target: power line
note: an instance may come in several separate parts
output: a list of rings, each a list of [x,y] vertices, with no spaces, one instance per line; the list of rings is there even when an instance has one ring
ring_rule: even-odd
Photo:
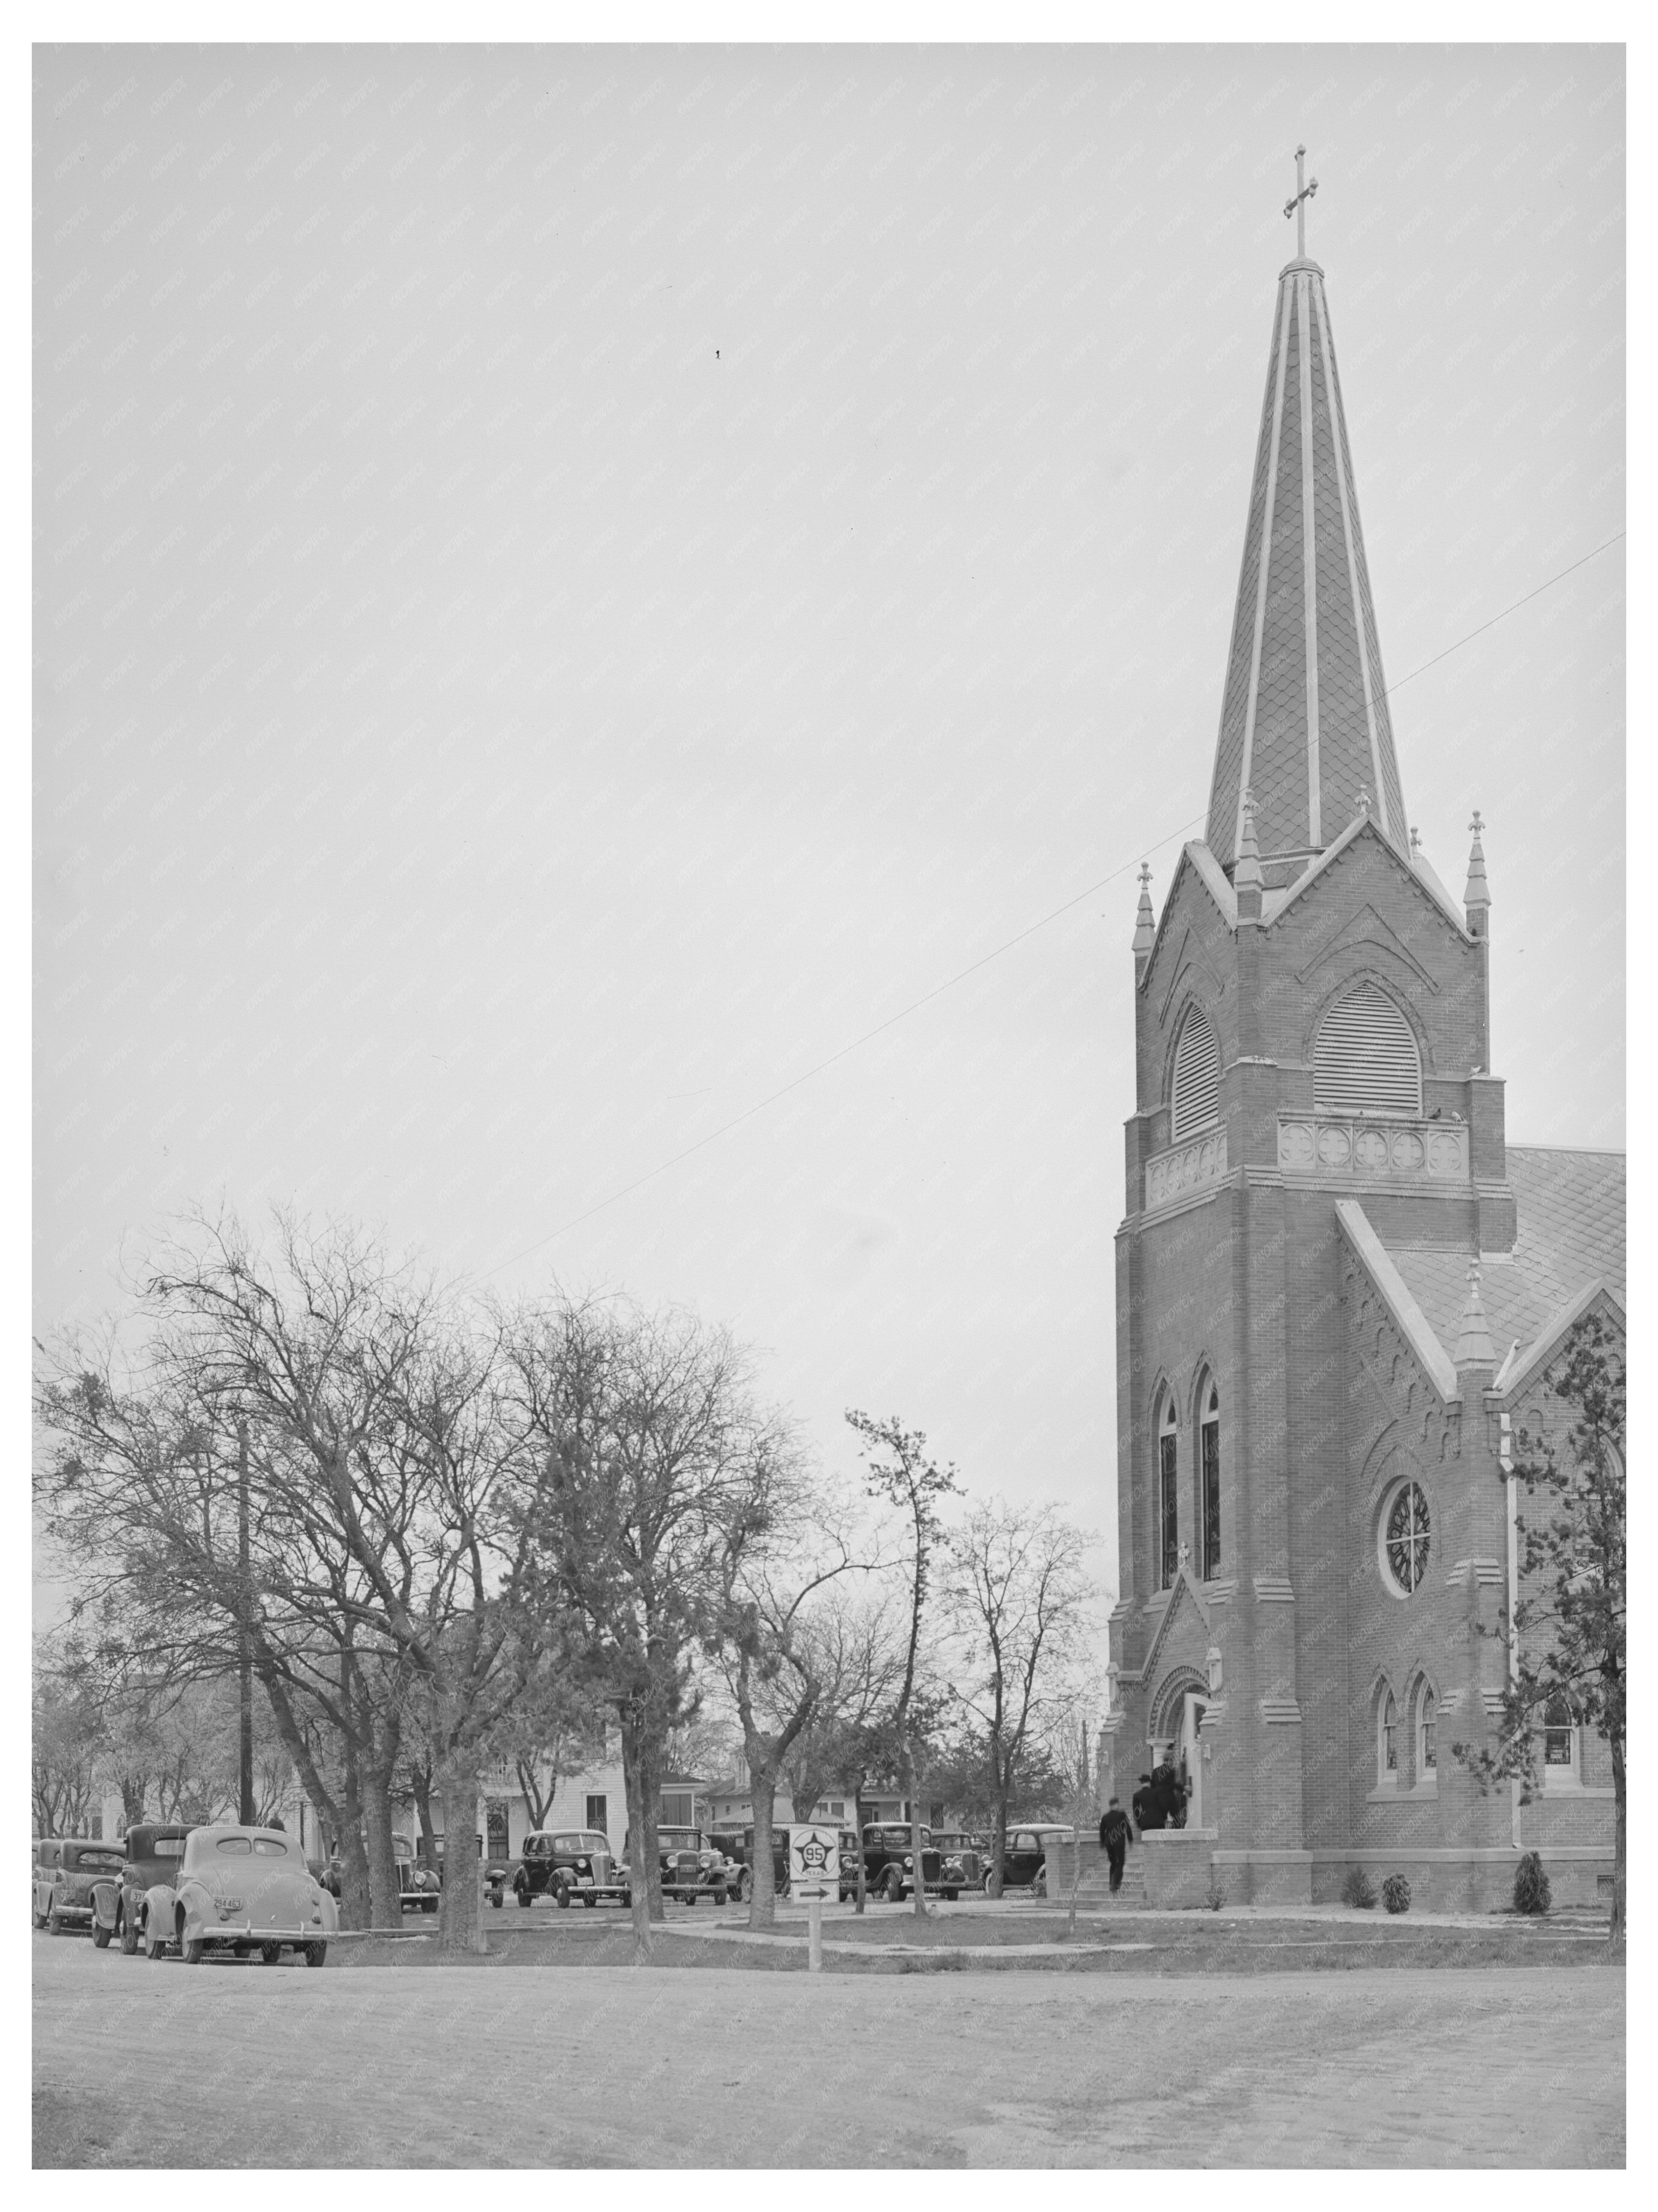
[[[695,1141],[486,1272],[486,1279],[525,1259],[714,1142],[969,977],[1128,872],[1136,864],[1131,860],[1119,866],[958,971]],[[1625,537],[1621,531],[1388,687],[1381,696],[1387,696],[1492,627]],[[1206,821],[1206,812],[1141,848],[1142,854],[1158,848]]]
[[[1387,696],[1511,614],[1625,537],[1627,532],[1619,532],[1521,598],[1387,688],[1382,696]]]

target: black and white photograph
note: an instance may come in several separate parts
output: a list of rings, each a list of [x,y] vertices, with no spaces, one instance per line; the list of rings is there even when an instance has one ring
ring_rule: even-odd
[[[29,793],[18,793],[30,1094],[30,2052],[33,2172],[359,2173],[629,2168],[697,2195],[834,2173],[955,2200],[969,2172],[1084,2172],[1182,2193],[1211,2169],[1311,2194],[1360,2171],[1626,2169],[1626,24],[1607,14],[1032,11],[374,15],[352,8],[44,19],[29,43]]]

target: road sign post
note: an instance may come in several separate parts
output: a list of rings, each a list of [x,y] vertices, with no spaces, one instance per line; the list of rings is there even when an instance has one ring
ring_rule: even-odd
[[[839,1893],[839,1828],[790,1824],[788,1856],[791,1895],[805,1898],[808,1908],[809,1972],[822,1972],[822,1907],[825,1895]]]

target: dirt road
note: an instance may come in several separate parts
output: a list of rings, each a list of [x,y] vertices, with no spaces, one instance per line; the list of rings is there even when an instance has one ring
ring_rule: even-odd
[[[39,1936],[33,1942],[36,2166],[1613,2166],[1624,2160],[1625,1978],[1617,1969],[1399,1970],[1234,1978],[932,1974],[876,1978],[707,1972],[331,1969],[153,1964]],[[926,2095],[914,2095],[914,2067],[896,2051],[922,2052]]]

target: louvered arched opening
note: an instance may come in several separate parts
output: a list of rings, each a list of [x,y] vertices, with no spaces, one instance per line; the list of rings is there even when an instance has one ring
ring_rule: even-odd
[[[1194,1006],[1188,1011],[1181,1024],[1175,1051],[1172,1094],[1171,1142],[1177,1142],[1216,1121],[1218,1116],[1219,1055],[1218,1040],[1211,1021],[1201,1008]]]
[[[1315,1050],[1315,1097],[1317,1109],[1339,1113],[1419,1115],[1422,1110],[1421,1066],[1414,1036],[1401,1010],[1388,994],[1368,980],[1357,985],[1332,1006],[1319,1028]]]

